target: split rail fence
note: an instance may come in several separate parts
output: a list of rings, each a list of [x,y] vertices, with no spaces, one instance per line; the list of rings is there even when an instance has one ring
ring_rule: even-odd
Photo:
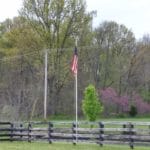
[[[139,146],[138,145],[150,146],[150,122],[141,122],[143,123],[137,122],[98,122],[94,123],[86,122],[78,122],[77,128],[75,123],[69,122],[38,122],[20,123],[4,122],[0,122],[0,141],[26,141],[30,142],[35,141],[47,141],[48,143],[59,142],[63,141],[66,142],[71,142],[75,144],[83,142],[92,143],[96,143],[102,146],[106,144],[127,144],[133,149],[135,145]]]

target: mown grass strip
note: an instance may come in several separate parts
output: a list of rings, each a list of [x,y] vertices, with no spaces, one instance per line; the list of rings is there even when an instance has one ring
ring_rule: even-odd
[[[78,144],[75,146],[70,143],[55,143],[51,144],[45,143],[35,143],[19,142],[12,142],[14,143],[7,142],[3,142],[1,143],[0,144],[0,150],[101,150],[99,149],[104,150],[130,150],[129,146],[125,145],[126,146],[118,145],[105,145],[102,147],[98,146],[100,145],[92,144]],[[150,148],[150,147],[136,146],[136,150],[149,150]]]

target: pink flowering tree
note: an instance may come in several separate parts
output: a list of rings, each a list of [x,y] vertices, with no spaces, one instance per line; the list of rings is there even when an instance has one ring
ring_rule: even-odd
[[[150,113],[150,104],[144,101],[143,100],[138,94],[134,93],[130,96],[126,95],[119,96],[115,90],[114,88],[108,87],[108,88],[100,90],[100,93],[102,101],[104,108],[105,111],[104,112],[105,115],[111,115],[124,114],[128,114],[131,108],[131,106],[135,106],[139,115],[141,115],[145,114]]]
[[[133,96],[133,102],[135,105],[137,109],[138,114],[142,114],[140,115],[145,114],[146,114],[150,113],[150,104],[144,101],[143,100],[141,97],[142,96],[138,96],[140,95],[134,93]]]
[[[112,88],[110,87],[103,90],[100,90],[100,94],[102,99],[103,104],[105,108],[105,114],[108,115],[112,114],[125,113],[129,111],[129,100],[128,96],[118,96],[117,92]]]

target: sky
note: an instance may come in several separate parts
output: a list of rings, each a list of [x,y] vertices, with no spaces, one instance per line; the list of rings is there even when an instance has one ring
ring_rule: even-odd
[[[97,17],[94,18],[93,26],[96,27],[101,23],[104,21],[114,21],[120,24],[124,24],[127,28],[132,30],[132,31],[135,35],[137,39],[141,38],[144,34],[150,34],[150,0],[86,0],[87,4],[87,10],[89,11],[96,10],[97,12]],[[18,15],[18,10],[21,8],[22,4],[22,0],[0,0],[0,22],[5,20],[7,18],[13,18],[13,17]]]
[[[13,18],[13,17],[18,15],[18,10],[21,8],[22,4],[22,0],[0,0],[0,22],[4,21],[6,18]]]
[[[150,34],[150,0],[86,0],[87,2],[87,8],[89,11],[93,10],[97,10],[97,16],[94,20],[94,24],[95,28],[97,26],[104,21],[114,21],[120,24],[124,24],[128,29],[131,29],[137,39],[142,38],[143,35],[146,34]]]

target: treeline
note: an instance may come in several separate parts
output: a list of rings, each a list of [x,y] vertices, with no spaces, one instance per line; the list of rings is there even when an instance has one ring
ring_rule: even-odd
[[[150,36],[146,35],[140,40],[135,39],[133,32],[125,26],[112,21],[105,21],[99,24],[99,26],[95,28],[92,27],[92,22],[95,12],[87,12],[85,0],[58,0],[60,1],[52,0],[24,0],[22,9],[20,11],[20,15],[11,20],[12,19],[7,19],[3,22],[0,23],[0,115],[1,119],[20,119],[38,117],[42,117],[43,113],[44,75],[44,50],[48,49],[48,102],[47,106],[49,115],[74,115],[74,78],[70,71],[70,66],[76,37],[78,38],[79,74],[78,72],[79,114],[82,115],[81,104],[83,97],[83,91],[88,84],[94,84],[99,93],[100,98],[107,99],[115,99],[115,94],[111,97],[110,95],[104,98],[107,89],[112,89],[111,92],[115,91],[118,102],[122,102],[120,97],[124,96],[124,95],[128,97],[128,107],[127,111],[121,111],[122,105],[115,105],[115,103],[109,107],[104,103],[105,108],[104,115],[108,115],[120,113],[128,113],[130,110],[130,106],[137,106],[135,95],[137,95],[144,104],[150,103]],[[140,111],[145,108],[140,108]]]

